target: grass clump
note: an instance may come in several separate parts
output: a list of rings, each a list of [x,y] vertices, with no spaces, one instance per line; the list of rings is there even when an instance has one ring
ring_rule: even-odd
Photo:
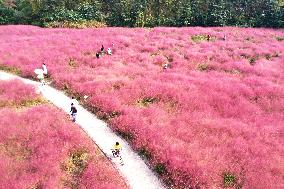
[[[246,57],[248,60],[250,65],[255,65],[257,60],[260,58],[260,55],[255,55]]]
[[[77,63],[76,59],[70,58],[68,62],[68,65],[73,68],[77,67]]]
[[[197,70],[202,71],[200,72],[210,71],[212,69],[208,64],[202,63],[197,65]]]
[[[61,165],[61,169],[66,173],[66,177],[64,181],[64,185],[73,189],[75,189],[79,188],[80,181],[80,177],[88,165],[89,155],[88,151],[85,149],[77,149],[72,152],[70,152],[68,157],[66,161]]]
[[[132,133],[124,131],[122,131],[118,129],[117,131],[116,129],[116,133],[121,136],[121,137],[127,141],[132,141],[134,139],[134,135]]]
[[[237,178],[233,173],[229,172],[224,172],[223,175],[223,181],[224,187],[232,187],[236,185],[237,183]]]

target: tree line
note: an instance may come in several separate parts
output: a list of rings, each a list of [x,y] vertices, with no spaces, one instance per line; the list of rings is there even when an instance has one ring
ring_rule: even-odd
[[[31,24],[45,27],[47,23],[67,21],[71,22],[84,21],[96,21],[105,23],[109,26],[138,27],[173,26],[230,26],[253,27],[284,27],[284,0],[0,0],[0,24]]]

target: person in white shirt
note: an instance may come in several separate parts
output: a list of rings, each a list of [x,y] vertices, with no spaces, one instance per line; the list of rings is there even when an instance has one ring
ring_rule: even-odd
[[[42,66],[43,68],[43,74],[46,75],[47,75],[48,71],[47,73],[47,68],[44,62]]]
[[[110,55],[112,54],[112,52],[110,48],[107,49],[107,54]]]

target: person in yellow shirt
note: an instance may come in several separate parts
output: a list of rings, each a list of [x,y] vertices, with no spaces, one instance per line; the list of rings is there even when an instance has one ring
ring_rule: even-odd
[[[122,148],[120,143],[118,142],[116,142],[113,149],[112,154],[113,152],[113,156],[119,157],[120,156],[120,152]]]

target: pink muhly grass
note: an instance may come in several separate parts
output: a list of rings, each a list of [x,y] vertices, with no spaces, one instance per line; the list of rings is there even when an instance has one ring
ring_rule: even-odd
[[[7,107],[0,107],[0,156],[1,160],[0,165],[0,188],[27,188],[31,187],[56,188],[61,188],[65,186],[69,183],[74,183],[66,171],[63,167],[67,160],[70,159],[70,153],[83,148],[88,154],[88,164],[85,170],[78,176],[80,181],[78,187],[79,188],[89,187],[108,188],[128,188],[122,177],[117,172],[94,144],[79,127],[69,121],[65,114],[58,109],[48,104],[45,105],[35,106],[23,109],[19,112]],[[31,100],[37,96],[32,86],[26,85],[17,80],[0,82],[1,99],[15,103],[20,103],[24,100]]]
[[[283,41],[277,41],[276,36],[284,37],[283,30],[226,27],[206,28],[199,27],[191,28],[171,28],[161,27],[150,29],[111,28],[78,30],[58,29],[44,29],[28,26],[1,26],[3,42],[0,46],[4,51],[0,53],[1,60],[0,65],[13,66],[19,68],[24,76],[32,76],[34,69],[40,66],[42,60],[47,61],[51,76],[56,87],[74,92],[79,96],[90,95],[86,105],[97,107],[106,112],[120,112],[119,116],[115,116],[108,120],[112,128],[129,137],[134,148],[143,153],[148,150],[151,155],[149,161],[154,169],[158,170],[163,178],[178,188],[190,186],[194,188],[224,187],[224,177],[232,174],[235,179],[234,187],[253,188],[281,188],[283,181],[281,175],[284,171],[282,154],[283,150],[281,136],[281,127],[284,123],[283,108],[284,90]],[[114,43],[114,53],[110,56],[105,55],[98,60],[92,54],[98,51],[102,44],[108,49]],[[191,36],[200,35],[207,36],[212,35],[212,40],[193,41]],[[162,65],[166,63],[172,64],[169,69],[163,70]],[[76,60],[76,67],[67,63],[70,59]],[[221,39],[224,35],[228,36],[226,40]]]

